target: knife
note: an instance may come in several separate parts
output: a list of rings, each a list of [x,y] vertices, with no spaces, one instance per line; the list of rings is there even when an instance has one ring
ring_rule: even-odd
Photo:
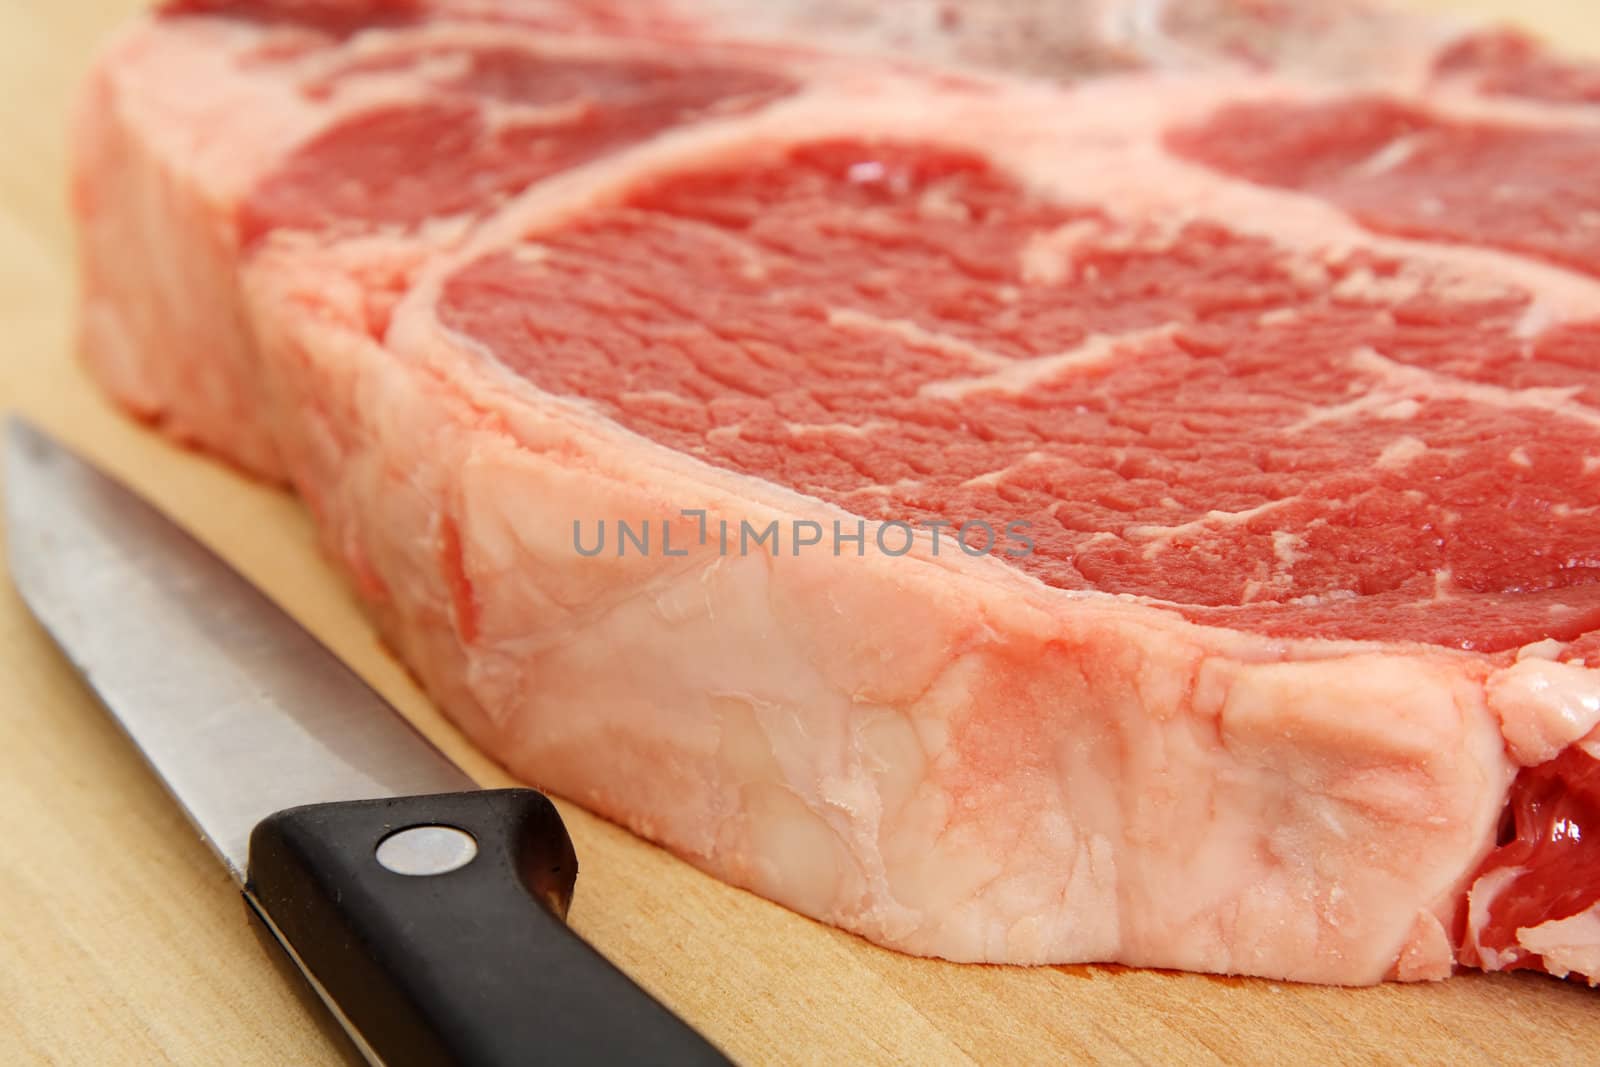
[[[533,789],[478,790],[373,690],[247,581],[146,502],[29,424],[14,417],[9,422],[5,491],[10,568],[23,600],[85,678],[240,885],[245,900],[368,1061],[389,1067],[590,1063],[726,1064],[717,1050],[572,932],[564,920],[578,871],[572,843],[554,805]]]

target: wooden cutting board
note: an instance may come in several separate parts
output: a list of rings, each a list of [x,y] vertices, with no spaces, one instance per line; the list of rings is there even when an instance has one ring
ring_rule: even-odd
[[[723,885],[570,805],[563,806],[583,863],[572,921],[582,934],[741,1061],[753,1063],[1370,1062],[1591,1061],[1600,1047],[1600,994],[1536,976],[1466,976],[1438,985],[1346,990],[1103,968],[1027,969],[952,965],[891,954]],[[333,1064],[352,1056],[251,933],[234,886],[19,603],[8,582],[0,582],[0,1036],[0,1061],[36,1063]],[[306,517],[293,501],[170,446],[111,412],[70,360],[71,266],[63,193],[64,112],[96,40],[140,6],[139,0],[0,0],[0,361],[0,405],[25,411],[137,484],[275,595],[486,786],[506,778],[460,739],[379,647],[344,586],[316,554]],[[1519,18],[1573,47],[1600,50],[1600,8],[1570,0],[1428,0],[1428,6]]]

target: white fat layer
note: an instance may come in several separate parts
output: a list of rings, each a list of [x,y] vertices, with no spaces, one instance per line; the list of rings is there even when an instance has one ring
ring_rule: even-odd
[[[1600,901],[1581,912],[1563,919],[1548,921],[1532,927],[1518,928],[1517,941],[1525,949],[1541,956],[1547,972],[1562,978],[1574,973],[1584,976],[1592,986],[1600,983]]]
[[[1519,661],[1527,659],[1539,659],[1549,661],[1554,661],[1558,659],[1565,646],[1554,638],[1547,638],[1540,641],[1531,643],[1520,648],[1517,652],[1517,657]]]
[[[1494,673],[1486,684],[1490,707],[1498,714],[1511,755],[1522,765],[1529,766],[1547,761],[1600,724],[1600,681],[1595,672],[1575,664],[1555,662],[1533,655]]]
[[[1491,907],[1498,897],[1524,873],[1524,867],[1500,867],[1482,876],[1475,881],[1468,893],[1468,918],[1466,936],[1480,958],[1480,964],[1485,971],[1497,971],[1511,961],[1511,954],[1487,948],[1482,944],[1481,933],[1489,924]]]

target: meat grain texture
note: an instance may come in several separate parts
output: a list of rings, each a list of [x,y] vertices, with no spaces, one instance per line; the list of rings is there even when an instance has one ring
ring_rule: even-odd
[[[1120,963],[1345,984],[1444,977],[1458,964],[1600,976],[1600,543],[1591,535],[1600,483],[1600,74],[1522,40],[1373,9],[1308,3],[652,4],[187,0],[132,25],[98,61],[78,114],[73,195],[82,240],[84,358],[116,400],[177,438],[295,489],[396,650],[456,722],[515,774],[629,826],[721,878],[895,949],[963,961]],[[953,531],[976,522],[1020,533],[975,553]],[[619,521],[652,532],[651,551],[617,541]]]

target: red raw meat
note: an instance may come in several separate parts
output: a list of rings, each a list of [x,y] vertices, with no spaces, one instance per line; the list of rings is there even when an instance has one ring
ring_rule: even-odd
[[[1456,963],[1600,977],[1600,545],[1600,211],[1600,146],[1586,70],[1527,43],[1353,5],[1207,0],[1206,4],[743,2],[186,0],[134,26],[97,65],[79,120],[74,194],[83,247],[85,358],[118,400],[174,435],[294,487],[397,650],[460,725],[515,773],[628,825],[723,878],[895,948],[961,960],[1126,963],[1343,983],[1444,977]]]

